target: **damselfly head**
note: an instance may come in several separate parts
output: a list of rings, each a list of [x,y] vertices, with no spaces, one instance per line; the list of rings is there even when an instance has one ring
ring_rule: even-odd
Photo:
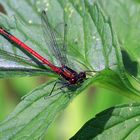
[[[84,72],[80,72],[78,76],[80,77],[78,78],[84,78],[82,79],[86,78],[86,73]]]
[[[78,75],[78,82],[82,83],[86,78],[86,73],[84,72],[80,72]]]

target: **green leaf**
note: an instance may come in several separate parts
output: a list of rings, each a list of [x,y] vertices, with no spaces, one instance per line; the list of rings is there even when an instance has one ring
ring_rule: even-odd
[[[34,58],[31,55],[27,54],[16,46],[17,45],[13,44],[6,39],[4,37],[0,36],[0,77],[5,77],[22,76],[33,75],[50,74],[50,72],[47,68]],[[11,28],[10,31],[12,34],[17,34],[16,36],[23,41],[23,42],[28,44],[28,42],[34,46],[38,45],[39,47],[39,44],[35,44],[35,35],[33,40],[28,38],[29,36],[33,36],[29,34],[31,33],[30,29],[27,29],[25,25],[22,24],[19,20],[14,17],[8,18],[7,16],[3,15],[0,16],[1,26],[2,26],[9,29],[10,28]],[[18,28],[24,30],[24,32],[18,30]],[[25,35],[24,33],[25,32],[29,35],[27,37],[26,34]]]
[[[140,105],[138,102],[137,104],[121,105],[113,107],[102,112],[96,115],[96,117],[88,121],[70,140],[98,140],[96,139],[105,140],[125,140],[133,140],[131,139],[139,140],[140,136],[140,132],[139,134],[140,128]]]
[[[69,26],[67,37],[68,53],[69,62],[77,68],[94,70],[98,71],[93,77],[88,79],[81,85],[74,90],[72,88],[68,90],[71,95],[71,99],[77,94],[84,90],[88,85],[94,82],[98,85],[117,90],[124,95],[138,101],[140,100],[139,93],[130,83],[124,70],[120,48],[115,34],[113,31],[110,19],[104,15],[99,5],[85,1],[73,0],[64,1],[66,0],[34,1],[26,1],[6,0],[4,1],[0,0],[0,2],[4,5],[6,10],[9,15],[14,15],[13,18],[9,18],[3,15],[0,18],[0,25],[5,28],[11,33],[19,38],[44,57],[47,55],[48,59],[57,65],[55,58],[49,52],[44,41],[41,29],[40,18],[40,13],[43,8],[47,11],[48,18],[53,28],[57,27],[61,23],[66,22]],[[24,100],[20,103],[12,114],[0,124],[0,133],[1,139],[9,139],[30,139],[32,138],[37,139],[41,138],[56,115],[66,107],[70,101],[69,97],[65,95],[61,90],[59,94],[55,95],[54,94],[59,92],[57,89],[52,96],[48,96],[54,84],[53,82],[48,84],[45,84],[34,90],[26,96]],[[30,56],[23,52],[0,35],[1,46],[0,49],[0,61],[4,63],[0,63],[0,77],[11,76],[35,75],[42,74],[48,74],[48,67],[41,65],[32,60]],[[60,33],[60,37],[62,35],[59,31],[64,31],[60,28],[56,28],[56,32]],[[44,96],[48,97],[45,101]]]
[[[122,89],[122,94],[124,93],[126,96],[132,98],[138,101],[139,99],[140,94],[139,90],[132,86],[132,85],[128,79],[123,65],[121,51],[119,47],[120,47],[116,36],[115,35],[112,28],[111,21],[105,17],[101,9],[100,8],[99,4],[92,4],[86,3],[89,10],[89,12],[100,35],[103,46],[103,51],[104,57],[106,61],[106,67],[108,67],[114,71],[112,76],[112,71],[109,72],[106,76],[105,80],[100,79],[100,85],[106,86],[106,83],[110,83],[110,85],[105,87],[111,88],[111,87],[115,88],[118,87],[118,89]],[[113,58],[115,57],[117,65],[116,69],[115,69],[111,67],[112,63],[112,58]],[[109,49],[109,44],[111,44],[111,46]],[[135,97],[133,98],[133,96],[136,96],[136,99]],[[115,50],[115,54],[113,53]],[[121,85],[120,83],[121,80]],[[101,76],[102,78],[102,75]]]
[[[2,15],[0,19],[1,20],[0,25],[5,28],[11,33],[17,37],[36,51],[41,55],[50,60],[57,65],[56,59],[49,53],[49,49],[47,48],[44,40],[43,39],[43,35],[41,27],[40,14],[42,9],[48,10],[47,11],[48,18],[53,28],[58,27],[62,23],[67,22],[68,26],[67,40],[68,58],[70,60],[70,64],[73,64],[76,69],[83,68],[81,69],[89,70],[87,69],[94,70],[92,69],[99,71],[105,68],[120,64],[122,63],[117,61],[118,57],[119,57],[114,47],[112,42],[113,38],[109,20],[106,20],[103,14],[99,14],[98,6],[95,6],[94,16],[100,17],[99,21],[95,22],[90,11],[88,11],[88,6],[85,2],[79,1],[74,1],[70,0],[68,1],[60,0],[44,1],[40,2],[36,1],[21,1],[23,2],[16,1],[16,7],[15,5],[15,1],[10,1],[6,0],[1,2],[4,6],[8,15],[13,17],[9,17]],[[6,77],[5,71],[7,72],[7,76],[22,76],[27,74],[30,75],[47,74],[48,70],[44,65],[38,65],[39,62],[33,61],[32,57],[21,50],[4,38],[0,35],[1,41],[0,46],[0,50],[1,62],[5,63],[0,63],[1,73],[0,77]],[[56,28],[57,33],[62,29]],[[26,10],[23,9],[23,5],[25,6]],[[32,14],[26,14],[30,12]]]
[[[5,16],[1,16],[1,22],[0,24],[6,28],[10,29],[10,32],[21,39],[28,45],[40,54],[46,58],[46,54],[49,61],[50,60],[57,66],[56,59],[47,52],[49,51],[46,46],[45,41],[42,41],[43,36],[42,34],[40,22],[40,13],[41,9],[47,10],[47,14],[50,22],[55,29],[60,23],[67,22],[68,26],[67,40],[68,58],[70,60],[70,64],[74,64],[74,67],[71,65],[74,70],[76,66],[76,70],[81,68],[87,70],[87,69],[99,71],[103,70],[105,68],[109,68],[116,72],[120,77],[123,82],[123,86],[134,93],[139,95],[138,91],[133,88],[126,76],[123,65],[122,60],[121,52],[117,38],[113,31],[110,19],[104,15],[98,4],[91,3],[86,1],[85,2],[79,1],[72,1],[74,0],[66,1],[61,0],[55,1],[44,1],[40,4],[38,1],[32,2],[27,1],[17,2],[18,12],[13,1],[1,1],[8,10],[9,16],[12,12],[12,16],[14,13],[14,18],[9,19],[9,18]],[[12,76],[35,75],[44,74],[46,75],[51,73],[46,66],[39,64],[32,60],[32,57],[11,44],[7,39],[2,38],[2,42],[1,53],[1,66],[0,77]],[[23,10],[23,5],[26,5],[26,10]],[[56,31],[58,32],[62,29],[56,28]],[[30,14],[26,14],[29,12]]]
[[[126,71],[130,74],[136,78],[140,81],[140,66],[139,62],[140,54],[139,55],[140,48],[139,50],[140,43],[139,39],[140,33],[139,25],[140,17],[140,8],[138,0],[128,0],[127,2],[124,0],[120,0],[116,1],[108,0],[110,1],[99,0],[99,1],[102,6],[102,7],[111,18],[112,20],[113,26],[115,29],[119,38],[121,45],[123,49],[122,52],[124,64]],[[114,13],[114,9],[118,9],[115,11]]]
[[[52,95],[49,95],[51,90],[54,86],[54,82],[50,82],[52,83],[46,83],[40,86],[32,91],[27,95],[25,97],[17,106],[13,112],[2,122],[0,124],[0,139],[3,140],[10,139],[14,140],[23,139],[39,139],[43,137],[48,127],[55,118],[56,118],[57,114],[64,110],[74,97],[74,93],[73,95],[71,90],[69,93],[65,92],[65,93],[59,90],[54,90]],[[84,90],[88,85],[91,81],[87,80],[84,86],[78,88],[76,92],[77,94]],[[69,95],[70,93],[71,97]]]
[[[127,79],[122,80],[120,76],[115,72],[109,69],[108,69],[101,71],[99,74],[95,75],[92,79],[92,81],[95,85],[106,88],[117,91],[119,93],[117,94],[123,95],[127,97],[136,101],[140,101],[140,98],[139,91],[136,90]],[[125,84],[124,86],[124,82],[126,82]]]

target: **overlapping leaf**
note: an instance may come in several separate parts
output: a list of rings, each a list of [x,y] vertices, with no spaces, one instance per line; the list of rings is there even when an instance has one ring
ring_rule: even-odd
[[[140,105],[138,104],[131,104],[129,105],[122,105],[110,108],[96,115],[96,117],[90,120],[78,131],[76,135],[71,138],[71,140],[78,140],[76,139],[83,140],[98,140],[108,140],[110,139],[115,140],[119,140],[123,139],[130,140],[132,139],[139,140],[140,136],[140,127],[139,129],[140,123],[140,114],[139,109],[140,111]]]

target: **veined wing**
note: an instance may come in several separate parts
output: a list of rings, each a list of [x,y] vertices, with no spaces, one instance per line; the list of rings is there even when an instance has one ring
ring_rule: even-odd
[[[46,42],[48,47],[49,47],[49,51],[51,51],[51,52],[56,58],[59,62],[60,62],[61,66],[69,64],[68,63],[68,61],[66,55],[66,43],[65,38],[66,40],[65,33],[65,28],[64,26],[64,31],[63,44],[61,43],[63,45],[60,45],[59,41],[58,43],[58,38],[60,38],[60,36],[58,36],[55,30],[55,29],[52,28],[49,22],[47,15],[45,11],[42,11],[41,19],[42,21],[43,31],[45,39]]]

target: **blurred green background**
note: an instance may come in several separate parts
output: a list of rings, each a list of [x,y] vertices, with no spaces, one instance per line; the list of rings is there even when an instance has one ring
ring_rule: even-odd
[[[100,88],[93,85],[86,90],[75,98],[68,107],[64,111],[63,113],[62,111],[51,125],[44,139],[45,140],[64,140],[69,138],[77,132],[83,124],[93,117],[98,113],[108,108],[117,104],[127,103],[132,102],[131,100],[127,98],[120,95],[116,92],[101,88]],[[20,101],[22,96],[23,96],[30,91],[42,83],[49,81],[48,77],[41,77],[37,76],[39,77],[26,77],[22,78],[2,79],[0,81],[0,120],[2,121],[15,107]]]

